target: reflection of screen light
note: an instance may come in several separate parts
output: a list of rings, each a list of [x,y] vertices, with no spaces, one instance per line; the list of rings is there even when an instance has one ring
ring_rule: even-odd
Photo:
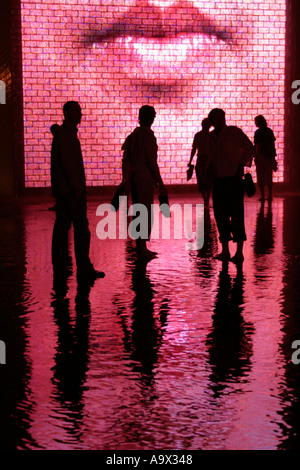
[[[23,76],[25,146],[25,174],[27,186],[50,186],[50,152],[51,142],[50,125],[62,120],[62,104],[69,99],[78,100],[83,108],[83,120],[80,126],[80,136],[84,157],[88,185],[109,185],[119,183],[121,175],[121,145],[127,135],[137,124],[137,110],[143,104],[153,104],[158,112],[153,128],[159,144],[159,164],[166,184],[186,183],[186,169],[194,134],[199,130],[201,121],[213,107],[222,107],[226,112],[228,124],[235,124],[242,128],[252,140],[255,132],[254,117],[258,114],[264,114],[275,134],[279,170],[274,176],[274,181],[283,181],[284,83],[285,48],[285,0],[266,0],[263,5],[259,0],[235,2],[228,0],[217,7],[212,1],[140,2],[120,0],[96,2],[57,0],[22,0]]]

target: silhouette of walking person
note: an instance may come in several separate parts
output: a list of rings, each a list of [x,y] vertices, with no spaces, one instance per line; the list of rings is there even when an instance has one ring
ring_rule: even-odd
[[[272,175],[273,171],[277,171],[276,153],[275,144],[275,137],[273,131],[268,127],[266,119],[261,115],[255,116],[255,124],[258,128],[255,132],[254,136],[255,154],[254,153],[257,176],[257,180],[261,195],[260,201],[264,202],[265,198],[265,186],[268,186],[268,200],[272,202],[272,192],[273,186]]]
[[[124,150],[122,163],[123,179],[125,190],[125,195],[131,193],[132,204],[141,204],[146,208],[145,215],[142,219],[143,230],[136,240],[137,253],[139,257],[150,260],[155,257],[158,253],[148,250],[146,241],[149,241],[153,222],[153,218],[152,207],[154,195],[154,188],[157,187],[161,196],[167,196],[167,192],[161,177],[159,168],[157,162],[157,150],[158,152],[157,140],[151,127],[154,121],[156,114],[154,107],[146,105],[140,108],[139,113],[139,120],[140,126],[135,129],[126,139],[122,146],[122,150]]]
[[[104,273],[96,271],[89,258],[90,240],[90,234],[87,216],[86,181],[80,142],[77,135],[78,130],[77,126],[81,122],[82,114],[81,107],[77,101],[68,101],[63,106],[64,122],[55,133],[53,139],[51,153],[51,182],[53,195],[56,200],[56,217],[53,231],[52,244],[52,259],[54,275],[54,280],[59,281],[66,276],[68,256],[68,235],[69,229],[73,224],[76,263],[77,267],[77,282],[92,283],[95,279],[104,277]]]
[[[243,253],[243,247],[246,236],[244,218],[244,184],[243,180],[244,166],[251,166],[251,162],[253,154],[253,146],[250,140],[241,129],[235,126],[230,126],[226,124],[225,111],[219,108],[214,108],[210,112],[208,117],[214,129],[209,135],[209,158],[212,164],[213,176],[213,205],[214,213],[219,233],[219,239],[222,245],[222,251],[217,257],[218,259],[231,261],[237,263],[243,262],[244,258]],[[232,240],[237,244],[235,255],[230,258],[229,241]]]
[[[198,188],[202,195],[204,202],[204,204],[207,208],[209,204],[209,200],[212,188],[212,176],[211,169],[208,165],[209,131],[211,124],[208,118],[204,118],[202,122],[202,130],[196,133],[194,136],[190,159],[188,165],[190,168],[192,165],[193,158],[197,151],[197,159],[195,168]]]

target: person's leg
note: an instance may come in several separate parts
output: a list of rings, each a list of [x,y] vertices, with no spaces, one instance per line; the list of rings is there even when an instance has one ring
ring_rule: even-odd
[[[214,215],[216,222],[219,234],[219,239],[221,243],[222,247],[221,253],[217,255],[218,259],[226,260],[230,259],[229,242],[231,239],[229,210],[230,210],[228,198],[227,187],[227,183],[225,179],[216,179],[213,186],[213,205]]]
[[[265,200],[265,184],[264,167],[263,163],[261,160],[256,162],[256,163],[257,183],[261,194],[260,200],[263,201]]]
[[[261,201],[263,202],[265,199],[265,190],[264,185],[260,185],[259,187],[261,196],[260,198],[260,202]]]
[[[231,261],[236,262],[240,262],[244,261],[243,249],[244,243],[243,241],[240,241],[238,242],[237,243],[236,251],[235,255],[231,258]]]
[[[197,161],[196,169],[195,167],[197,181],[199,192],[201,193],[203,200],[205,206],[208,206],[209,200],[209,192],[207,189],[207,184],[208,184],[205,177],[205,168],[202,163],[202,167]]]
[[[274,160],[270,159],[266,162],[266,173],[265,178],[266,180],[266,184],[268,188],[268,200],[271,201],[272,201],[273,197],[273,183],[272,179],[273,173],[273,161]]]
[[[244,188],[242,179],[237,178],[231,187],[231,191],[230,195],[231,199],[231,230],[234,242],[236,242],[236,251],[235,255],[230,260],[237,263],[243,262],[244,258],[243,251],[244,242],[246,239],[245,225],[244,216]]]
[[[68,264],[69,257],[68,244],[68,236],[69,230],[71,226],[71,220],[69,211],[66,202],[66,198],[57,200],[56,205],[56,215],[55,222],[53,230],[52,243],[52,260],[53,270],[56,275],[61,275],[65,274]]]
[[[207,207],[209,204],[210,191],[208,190],[203,190],[202,192],[203,202],[204,200],[204,205]]]
[[[227,241],[223,241],[225,242],[221,242],[222,246],[222,252],[215,257],[221,260],[229,260],[230,258],[229,242]]]
[[[77,279],[86,279],[90,277],[104,277],[104,273],[96,271],[89,257],[90,245],[90,240],[91,236],[87,216],[87,209],[86,196],[84,195],[78,197],[74,195],[70,198],[69,202],[71,211],[74,230],[74,245],[77,270]]]
[[[211,189],[209,189],[206,191],[207,203],[207,207],[209,204],[209,202],[211,194]]]
[[[268,186],[268,201],[272,201],[273,199],[273,185],[271,184],[269,185]]]
[[[156,256],[157,253],[152,251],[147,248],[147,241],[149,241],[153,223],[153,212],[152,207],[154,194],[153,187],[153,183],[152,178],[145,178],[143,181],[133,182],[131,186],[131,195],[133,204],[140,204],[144,206],[145,211],[140,217],[145,215],[145,219],[140,222],[145,226],[142,227],[140,237],[136,239],[137,254],[141,257],[145,257],[150,258]]]

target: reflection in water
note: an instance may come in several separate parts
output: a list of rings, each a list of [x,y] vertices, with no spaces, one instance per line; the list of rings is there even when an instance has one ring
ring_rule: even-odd
[[[76,298],[76,317],[74,323],[70,316],[70,303],[69,299],[60,297],[54,299],[52,303],[54,316],[54,320],[58,328],[57,349],[54,359],[53,376],[52,380],[55,387],[53,391],[53,397],[60,403],[62,408],[69,416],[68,423],[67,432],[73,440],[81,435],[81,427],[83,423],[84,409],[84,401],[83,396],[85,388],[89,357],[89,331],[91,311],[90,312],[89,290],[86,286],[83,290],[78,290]]]
[[[285,261],[283,273],[282,306],[283,337],[280,346],[284,359],[286,387],[282,391],[282,404],[284,421],[283,430],[283,439],[279,446],[280,450],[298,450],[300,446],[300,365],[294,364],[291,359],[292,354],[295,350],[291,347],[294,341],[300,339],[300,261],[299,238],[299,226],[300,202],[299,198],[292,198],[284,201],[284,223],[285,229],[283,234]]]
[[[135,298],[132,307],[132,344],[133,350],[132,355],[132,359],[140,362],[143,373],[148,376],[152,376],[153,372],[153,368],[157,361],[157,353],[160,340],[160,334],[159,330],[155,324],[153,298],[153,286],[146,272],[146,263],[137,261],[132,274],[132,284],[135,294]]]
[[[24,442],[30,442],[33,448],[35,444],[30,437],[30,421],[34,404],[32,400],[30,386],[28,385],[31,373],[31,359],[26,351],[28,347],[28,340],[26,333],[28,306],[27,302],[28,288],[25,282],[26,265],[26,256],[24,214],[21,208],[13,208],[16,212],[12,218],[11,207],[3,203],[1,207],[0,223],[1,227],[0,234],[0,260],[1,264],[0,277],[1,304],[0,309],[0,340],[5,341],[6,351],[6,365],[0,365],[0,449],[14,450],[22,447]]]
[[[89,200],[89,217],[92,236],[91,255],[96,267],[105,269],[106,278],[96,281],[87,292],[77,288],[76,273],[71,272],[63,285],[54,284],[51,265],[51,241],[54,215],[47,210],[51,202],[35,201],[1,209],[1,283],[2,305],[0,321],[0,339],[7,341],[7,365],[0,367],[1,424],[7,431],[3,444],[5,448],[46,449],[264,449],[295,448],[299,441],[299,367],[291,363],[291,342],[300,338],[299,313],[299,269],[300,251],[295,223],[300,210],[300,200],[274,198],[272,206],[262,207],[255,198],[245,204],[248,240],[245,245],[245,260],[242,271],[231,263],[223,264],[213,257],[219,247],[212,209],[206,210],[204,245],[200,250],[189,250],[186,240],[153,240],[150,248],[158,252],[158,257],[146,265],[137,262],[133,242],[129,240],[97,240],[96,233],[98,200]],[[183,201],[198,202],[196,196]],[[174,195],[174,203],[182,201]]]
[[[274,248],[275,238],[275,229],[273,225],[272,209],[272,205],[273,204],[269,203],[266,209],[264,202],[262,202],[257,216],[256,229],[254,240],[254,246],[255,254],[260,255],[271,253]]]
[[[167,323],[168,309],[168,302],[166,298],[162,300],[160,308],[159,317],[155,318],[155,306],[154,302],[155,288],[153,282],[151,282],[147,268],[148,263],[142,260],[134,259],[135,253],[131,243],[127,243],[127,264],[129,272],[131,271],[131,286],[134,293],[134,297],[131,309],[132,314],[130,322],[130,329],[128,326],[128,319],[122,308],[122,302],[118,302],[117,295],[114,302],[117,306],[120,303],[119,313],[124,334],[124,349],[130,356],[133,362],[133,370],[140,372],[142,379],[150,386],[154,377],[154,371],[157,361],[159,347],[162,341],[163,331]]]
[[[213,263],[212,257],[216,255],[218,248],[218,244],[217,240],[218,234],[209,208],[205,206],[204,211],[204,240],[203,247],[197,251],[197,260],[196,264],[199,271],[200,276],[205,272],[207,277],[211,276],[212,269]]]
[[[253,324],[245,322],[242,315],[243,309],[243,296],[244,278],[242,268],[238,266],[235,278],[233,282],[228,272],[228,262],[223,262],[219,277],[219,282],[217,295],[213,318],[213,325],[212,330],[207,339],[207,343],[209,350],[209,360],[212,367],[211,384],[215,397],[219,397],[230,382],[235,381],[237,382],[250,371],[251,364],[252,348],[251,337],[254,332]]]

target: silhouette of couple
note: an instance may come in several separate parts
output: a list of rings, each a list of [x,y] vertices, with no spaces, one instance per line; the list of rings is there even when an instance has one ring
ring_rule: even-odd
[[[244,261],[243,246],[246,239],[244,216],[244,183],[243,178],[245,166],[251,166],[253,154],[253,146],[250,140],[239,127],[226,124],[225,112],[221,109],[215,107],[202,122],[202,130],[195,135],[188,167],[192,167],[192,160],[197,150],[196,174],[199,190],[202,194],[205,206],[208,206],[211,189],[212,189],[213,210],[219,234],[219,239],[222,246],[222,252],[216,256],[220,260],[240,263]],[[229,247],[230,240],[236,243],[236,253],[231,258]],[[215,130],[209,132],[211,125]]]
[[[209,114],[203,125],[207,133],[204,138],[204,163],[209,170],[209,176],[200,174],[201,168],[197,174],[197,164],[196,171],[201,189],[205,192],[204,203],[208,204],[210,179],[212,181],[213,193],[212,192],[214,214],[223,251],[216,257],[224,261],[229,260],[236,263],[243,263],[243,246],[246,239],[244,216],[244,183],[243,178],[245,166],[251,166],[254,148],[250,140],[239,127],[226,125],[225,112],[221,109],[215,108]],[[150,238],[151,226],[151,205],[153,201],[153,186],[158,186],[160,194],[165,196],[167,192],[162,180],[157,163],[157,142],[151,127],[155,117],[155,109],[150,106],[143,106],[139,112],[140,127],[138,127],[128,136],[123,145],[123,184],[128,187],[124,191],[131,192],[133,202],[144,204],[147,208],[149,220],[148,225]],[[146,240],[137,240],[137,250],[142,257],[151,258],[157,254],[147,250]],[[203,135],[195,135],[189,166]],[[229,247],[230,239],[237,244],[236,253],[231,257]],[[215,127],[212,132],[207,132],[211,126]]]

